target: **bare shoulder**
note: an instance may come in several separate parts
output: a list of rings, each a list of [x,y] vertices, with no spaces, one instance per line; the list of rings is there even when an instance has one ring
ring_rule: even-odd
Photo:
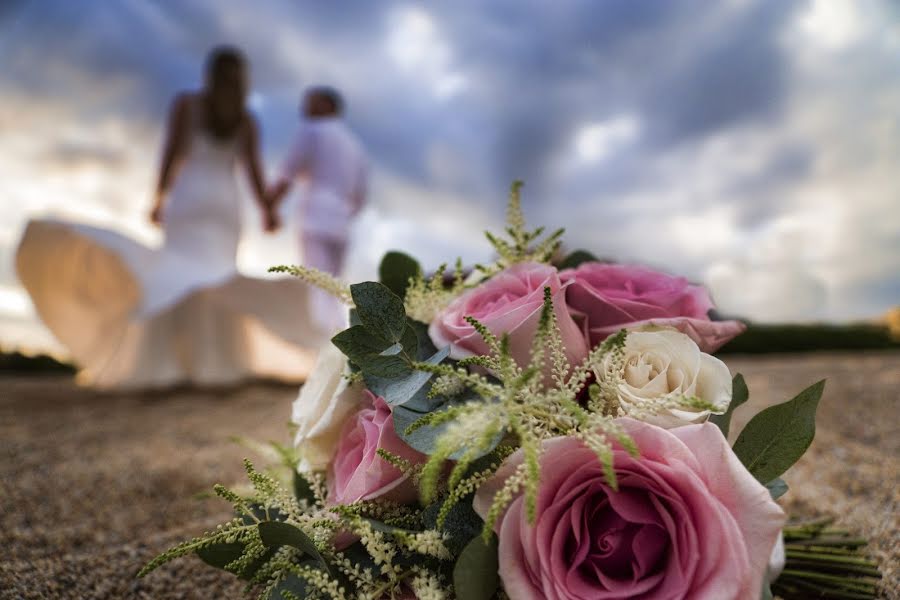
[[[192,103],[196,102],[199,97],[199,93],[192,91],[181,91],[174,96],[171,104],[172,110],[186,110]]]
[[[180,126],[185,126],[189,119],[191,112],[191,108],[196,101],[198,96],[197,93],[184,91],[177,94],[173,97],[169,110],[169,117],[171,122]]]

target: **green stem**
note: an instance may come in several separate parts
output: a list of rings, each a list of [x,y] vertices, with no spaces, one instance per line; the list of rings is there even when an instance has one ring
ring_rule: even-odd
[[[845,546],[849,548],[855,548],[867,545],[867,540],[860,538],[843,538],[839,537],[829,538],[824,537],[820,538],[816,537],[803,541],[799,541],[791,540],[786,542],[786,546],[808,546],[812,545],[821,546]]]
[[[833,546],[821,546],[813,543],[807,544],[799,544],[789,543],[785,545],[787,552],[813,552],[823,554],[842,556],[860,556],[858,549],[835,545]]]
[[[871,577],[876,579],[880,579],[880,573],[877,568],[870,566],[861,566],[849,564],[838,564],[813,560],[791,559],[790,564],[792,568],[797,568],[814,570],[817,572],[828,573],[838,575],[846,575],[866,577]]]
[[[811,592],[815,594],[815,597],[837,600],[874,600],[874,594],[857,592],[846,590],[841,590],[830,587],[823,587],[807,581],[799,580],[790,580],[787,582],[779,582],[773,585],[773,592],[782,597],[787,598],[798,598],[809,597]]]
[[[865,558],[850,554],[843,555],[813,552],[802,550],[787,549],[785,555],[789,558],[794,557],[804,560],[814,560],[817,562],[829,562],[841,564],[865,566],[873,566],[873,562]]]
[[[834,584],[850,590],[875,593],[875,584],[838,576],[815,572],[790,569],[785,569],[781,574],[786,578],[815,581]]]

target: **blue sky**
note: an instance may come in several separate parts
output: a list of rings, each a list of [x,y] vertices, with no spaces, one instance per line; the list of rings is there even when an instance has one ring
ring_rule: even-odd
[[[368,277],[383,250],[405,247],[430,266],[457,255],[480,261],[490,252],[479,231],[499,225],[510,180],[525,179],[525,207],[531,221],[566,227],[568,244],[619,260],[645,262],[708,284],[724,311],[763,321],[856,319],[876,316],[900,301],[900,9],[888,0],[566,1],[355,2],[199,0],[172,2],[144,0],[8,0],[0,5],[0,198],[0,342],[19,341],[34,317],[16,282],[12,262],[17,239],[28,217],[49,214],[117,227],[151,243],[158,236],[144,221],[152,194],[163,117],[172,94],[198,84],[204,55],[215,44],[232,43],[244,49],[252,64],[253,105],[263,127],[266,162],[274,172],[296,124],[296,101],[305,85],[327,82],[346,92],[350,120],[369,152],[373,167],[372,203],[354,232],[353,276]],[[292,230],[266,239],[248,203],[241,267],[251,272],[297,259]]]

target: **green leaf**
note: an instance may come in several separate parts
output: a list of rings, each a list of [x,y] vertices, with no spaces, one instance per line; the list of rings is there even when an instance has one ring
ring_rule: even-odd
[[[436,401],[427,398],[428,384],[434,375],[423,371],[414,370],[406,376],[387,379],[373,376],[365,376],[366,386],[374,393],[384,398],[387,403],[392,406],[410,403],[408,409],[430,411]],[[449,355],[449,347],[437,352],[424,362],[437,365]]]
[[[244,544],[240,542],[233,542],[231,543],[221,543],[197,549],[195,552],[199,558],[209,565],[219,569],[224,569],[228,565],[242,556],[244,551]],[[233,573],[238,577],[245,580],[251,579],[256,573],[274,554],[274,549],[272,549],[245,566],[241,571]]]
[[[593,254],[587,251],[578,249],[574,251],[565,257],[558,267],[559,270],[570,269],[576,268],[583,263],[590,262],[597,262],[598,260]]]
[[[407,326],[407,322],[404,304],[401,298],[384,285],[376,282],[364,282],[357,284],[351,285],[351,295],[355,305],[358,316],[363,326],[372,333],[391,342],[399,342]]]
[[[198,557],[210,566],[220,569],[224,569],[226,565],[236,560],[242,556],[244,549],[244,544],[241,542],[234,542],[230,543],[219,543],[197,549],[196,553]]]
[[[423,426],[410,433],[406,432],[407,428],[427,413],[411,409],[402,405],[392,406],[392,415],[395,431],[400,438],[411,447],[422,453],[429,454],[434,451],[436,440],[446,429],[446,424],[437,427]]]
[[[327,569],[327,564],[319,552],[311,538],[305,533],[293,525],[282,521],[265,521],[258,524],[261,541],[266,545],[271,547],[292,546],[310,557],[315,559]]]
[[[277,583],[269,597],[270,600],[292,600],[295,598],[306,598],[309,590],[309,585],[304,579],[292,573],[288,573],[282,580]],[[290,592],[287,596],[282,592]]]
[[[363,325],[355,325],[336,334],[330,341],[353,362],[364,362],[369,355],[378,355],[393,344],[391,342],[373,334]]]
[[[370,358],[364,363],[359,366],[363,372],[385,378],[391,378],[404,377],[414,370],[402,356],[388,356],[386,357],[376,356]]]
[[[764,485],[768,490],[773,500],[776,500],[785,494],[790,489],[784,480],[780,478],[775,478]]]
[[[404,330],[399,343],[401,346],[402,352],[407,359],[412,360],[416,358],[418,353],[419,338],[414,327],[408,323]]]
[[[383,356],[383,352],[395,344],[372,333],[369,329],[362,325],[357,325],[340,332],[332,338],[332,343],[346,355],[352,363],[365,373],[388,378],[409,374],[412,370],[408,360],[404,356],[398,355]],[[409,339],[409,333],[403,337]]]
[[[489,543],[485,544],[481,536],[477,535],[466,545],[455,565],[453,573],[453,578],[456,595],[459,600],[490,600],[499,586],[500,582],[498,571],[499,565],[497,549],[498,545],[496,535],[492,534]]]
[[[404,253],[396,251],[390,251],[384,255],[379,267],[379,276],[380,282],[401,298],[405,297],[405,294],[408,287],[410,278],[417,276],[422,270],[420,264],[412,257]]]
[[[428,325],[408,318],[408,324],[416,335],[417,339],[417,349],[416,358],[421,361],[426,360],[433,356],[438,350],[432,341],[428,333]]]
[[[789,401],[767,408],[755,416],[743,430],[734,445],[733,450],[751,474],[759,481],[764,484],[780,476],[800,458],[812,442],[815,434],[815,413],[826,382],[822,380],[806,389]]]
[[[396,342],[390,346],[386,349],[379,353],[379,356],[394,356],[400,354],[403,350],[403,346],[400,342]]]
[[[445,540],[445,545],[453,556],[458,556],[472,539],[480,536],[485,523],[472,507],[472,496],[460,500],[450,510],[444,522],[444,526],[441,530],[449,535]],[[440,500],[427,506],[422,512],[422,522],[430,529],[437,529],[437,517],[444,501]]]
[[[774,597],[770,588],[769,584],[764,583],[763,586],[760,600],[773,600]]]
[[[428,425],[419,427],[410,433],[406,433],[407,428],[429,412],[437,412],[452,405],[446,402],[432,410],[424,412],[410,408],[410,403],[392,407],[392,416],[396,433],[403,441],[413,448],[427,455],[433,454],[437,441],[453,421],[443,423],[435,427]],[[506,432],[502,429],[492,440],[488,447],[472,458],[479,458],[493,451],[499,444]],[[449,457],[454,460],[459,459],[465,452],[467,448],[460,448]],[[466,398],[454,402],[464,402]]]
[[[415,531],[400,527],[393,526],[373,518],[364,517],[364,520],[376,531],[388,534],[394,534],[395,532],[408,533],[415,533]]]
[[[724,414],[720,415],[711,415],[709,420],[720,428],[724,437],[728,437],[730,429],[730,424],[734,410],[746,402],[749,397],[749,391],[742,374],[738,373],[734,378],[732,384],[732,398],[728,408]]]

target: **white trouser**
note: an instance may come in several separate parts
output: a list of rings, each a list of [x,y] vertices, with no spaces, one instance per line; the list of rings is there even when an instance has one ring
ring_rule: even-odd
[[[338,277],[342,271],[347,244],[347,239],[313,231],[303,231],[301,241],[305,266],[312,267]],[[310,307],[313,321],[319,324],[323,330],[332,333],[347,327],[348,321],[346,307],[329,293],[317,288],[312,288],[310,295]]]

